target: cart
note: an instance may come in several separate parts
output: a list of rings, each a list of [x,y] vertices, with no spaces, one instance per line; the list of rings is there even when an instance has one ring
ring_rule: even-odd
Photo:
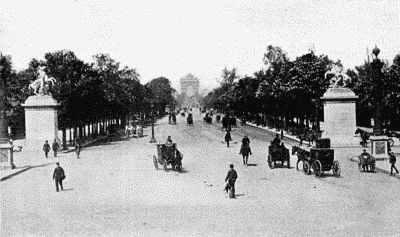
[[[176,143],[173,143],[169,144],[156,144],[157,148],[157,157],[155,154],[153,157],[153,162],[156,169],[158,169],[158,164],[162,165],[165,171],[167,171],[167,166],[171,164],[171,169],[174,170],[181,171],[182,167],[182,163],[183,155],[177,148],[177,147]]]

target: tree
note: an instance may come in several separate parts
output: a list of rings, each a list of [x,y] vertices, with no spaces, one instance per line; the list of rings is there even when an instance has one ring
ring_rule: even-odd
[[[151,98],[153,98],[153,101],[152,101],[155,105],[160,114],[164,113],[167,106],[167,105],[171,105],[175,103],[175,99],[172,95],[175,91],[175,89],[171,87],[171,83],[170,80],[164,77],[159,77],[152,80],[145,85],[149,90],[151,93]]]

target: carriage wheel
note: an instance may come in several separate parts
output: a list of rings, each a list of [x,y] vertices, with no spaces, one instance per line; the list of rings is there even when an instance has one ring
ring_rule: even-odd
[[[157,168],[158,170],[158,162],[156,157],[154,154],[153,158],[153,162],[156,170]]]
[[[306,175],[309,175],[310,173],[310,165],[307,161],[303,161],[303,170]]]
[[[338,161],[334,161],[332,168],[333,170],[333,174],[338,177],[340,176],[341,170],[340,165]]]
[[[314,160],[313,169],[316,177],[321,177],[322,173],[322,165],[319,160],[316,160],[315,162]]]
[[[358,159],[358,167],[360,172],[362,172],[363,168],[362,167],[362,161],[360,157]]]
[[[268,155],[267,162],[268,162],[268,166],[272,169],[272,162],[271,157],[272,156]]]

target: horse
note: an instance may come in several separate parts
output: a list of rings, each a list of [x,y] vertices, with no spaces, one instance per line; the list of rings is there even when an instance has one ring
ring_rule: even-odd
[[[292,155],[298,154],[297,155],[298,159],[296,163],[296,170],[299,170],[298,167],[299,162],[302,161],[303,163],[303,170],[304,168],[304,163],[309,161],[310,157],[310,152],[303,149],[297,146],[292,146]]]
[[[239,154],[241,154],[243,158],[243,164],[247,166],[248,164],[248,160],[249,154],[252,155],[251,149],[249,145],[250,144],[242,144]]]
[[[361,146],[366,147],[370,136],[370,133],[367,132],[359,128],[357,128],[355,132],[355,134],[360,134],[361,139],[360,144]]]

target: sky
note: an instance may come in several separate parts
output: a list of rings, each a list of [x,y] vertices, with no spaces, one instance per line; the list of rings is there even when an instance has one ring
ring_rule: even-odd
[[[151,1],[56,0],[0,0],[0,51],[6,55],[11,55],[15,70],[25,69],[32,58],[43,59],[45,53],[63,49],[69,49],[85,62],[93,62],[92,56],[99,53],[107,53],[114,59],[131,68],[136,68],[141,77],[141,82],[145,83],[156,77],[163,76],[171,80],[173,87],[180,90],[179,80],[189,72],[200,79],[200,87],[209,89],[218,85],[224,67],[231,68],[236,67],[240,76],[251,75],[264,67],[263,56],[268,45],[280,46],[292,60],[308,52],[312,48],[317,55],[323,54],[334,60],[340,59],[345,68],[353,68],[357,65],[361,65],[367,57],[367,48],[371,51],[375,44],[381,49],[380,58],[386,59],[391,63],[396,54],[400,54],[400,1],[388,0],[298,1],[271,1],[267,0],[255,1],[250,0],[244,1],[193,0],[189,1]]]

